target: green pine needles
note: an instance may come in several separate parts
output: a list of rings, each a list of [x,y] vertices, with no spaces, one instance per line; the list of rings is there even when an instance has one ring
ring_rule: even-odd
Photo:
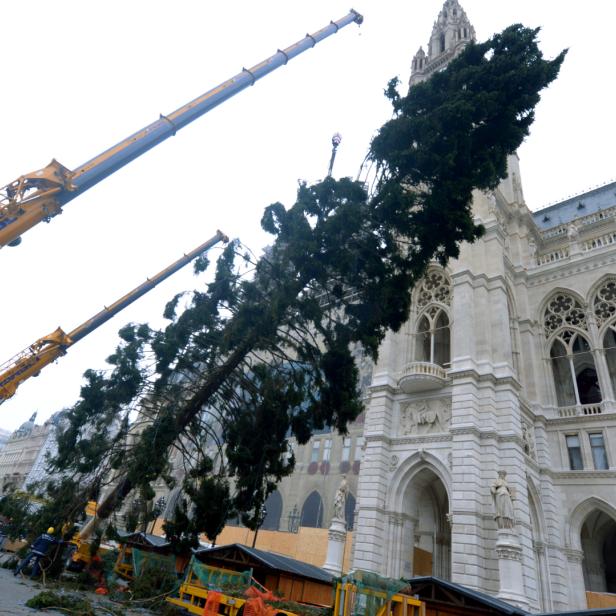
[[[200,290],[172,299],[165,312],[170,324],[160,331],[144,325],[129,325],[120,332],[121,344],[109,359],[110,373],[87,372],[80,399],[70,411],[54,466],[98,484],[110,481],[112,488],[102,500],[99,515],[105,518],[134,490],[146,501],[153,498],[152,484],[162,477],[181,492],[178,522],[168,530],[179,542],[205,531],[213,541],[229,516],[238,515],[253,529],[261,523],[262,505],[279,480],[293,471],[294,459],[287,442],[291,435],[304,444],[314,431],[328,426],[342,433],[363,409],[357,390],[358,373],[352,354],[359,349],[374,360],[387,330],[398,330],[408,317],[411,290],[433,258],[443,263],[458,256],[460,242],[473,242],[483,231],[472,222],[472,191],[494,189],[507,173],[507,155],[514,153],[530,130],[540,91],[556,78],[566,52],[548,62],[537,47],[537,31],[515,24],[486,42],[469,46],[443,70],[400,97],[393,80],[386,89],[395,113],[373,140],[369,153],[379,172],[374,190],[370,195],[363,185],[346,178],[299,186],[296,203],[288,209],[278,202],[266,208],[261,226],[273,236],[272,244],[258,260],[242,251],[239,241],[231,242],[217,261],[213,281]]]

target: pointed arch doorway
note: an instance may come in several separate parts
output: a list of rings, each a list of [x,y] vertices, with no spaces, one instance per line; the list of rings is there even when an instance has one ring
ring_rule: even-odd
[[[412,531],[411,568],[413,576],[426,575],[433,575],[447,580],[451,578],[451,527],[448,519],[449,507],[449,500],[446,487],[437,474],[430,467],[425,467],[415,474],[409,482],[403,500],[404,513],[413,520]]]
[[[585,587],[587,591],[605,593],[616,593],[616,520],[598,508],[588,514],[581,528],[581,544],[584,555],[582,566],[583,570]]]

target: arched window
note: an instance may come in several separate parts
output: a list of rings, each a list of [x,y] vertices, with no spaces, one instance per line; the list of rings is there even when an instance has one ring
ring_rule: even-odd
[[[605,355],[606,361],[612,384],[613,391],[616,391],[616,329],[615,324],[611,324],[608,328],[603,337],[603,347],[605,351]]]
[[[345,515],[346,527],[347,531],[352,531],[354,524],[354,516],[356,504],[356,500],[353,494],[349,493],[346,499],[345,506]]]
[[[321,528],[323,521],[323,503],[320,495],[315,489],[308,497],[304,503],[301,514],[300,525],[306,527]]]
[[[601,403],[602,397],[594,359],[589,341],[587,337],[588,323],[585,309],[577,299],[565,292],[558,292],[550,300],[545,309],[543,322],[545,336],[552,340],[549,348],[558,406],[569,406]]]
[[[432,306],[421,316],[418,322],[415,349],[415,357],[416,361],[430,362],[445,367],[450,366],[450,336],[449,319],[444,309]]]
[[[601,403],[601,393],[593,356],[587,339],[581,333],[568,329],[564,329],[558,333],[551,345],[550,352],[558,406],[568,406]]]
[[[266,515],[261,526],[261,529],[266,530],[273,530],[277,531],[279,529],[281,514],[282,514],[283,504],[282,498],[279,491],[275,489],[268,497],[265,503]]]
[[[612,390],[616,393],[616,321],[614,318],[616,315],[616,280],[610,279],[603,283],[596,293],[593,302],[593,310],[598,329],[601,329],[607,323],[609,323],[602,336],[602,344],[605,354],[605,358],[612,385]]]
[[[445,51],[445,35],[443,32],[440,36],[439,43],[440,41],[440,51],[441,53]]]
[[[416,295],[416,309],[419,314],[415,329],[414,361],[430,362],[445,367],[450,366],[450,323],[447,309],[451,303],[451,285],[443,269],[431,268],[419,284]]]

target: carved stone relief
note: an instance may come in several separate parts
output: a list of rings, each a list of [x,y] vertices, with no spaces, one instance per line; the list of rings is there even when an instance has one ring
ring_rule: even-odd
[[[400,427],[401,433],[405,435],[412,434],[428,434],[446,432],[449,428],[451,416],[451,400],[444,398],[435,399],[410,402],[402,405],[400,413]]]
[[[394,453],[391,457],[390,462],[390,470],[393,471],[397,468],[399,461],[399,457],[395,454]]]

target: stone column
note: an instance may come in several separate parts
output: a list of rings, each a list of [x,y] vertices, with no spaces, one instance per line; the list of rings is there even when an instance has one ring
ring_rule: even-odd
[[[416,518],[408,516],[404,516],[402,535],[400,543],[400,570],[399,577],[403,577],[408,578],[413,576],[413,562],[414,540],[415,530],[419,521]]]
[[[499,575],[499,591],[497,597],[524,609],[528,609],[529,603],[524,592],[524,586],[522,566],[522,549],[517,535],[514,529],[504,528],[497,529],[496,551],[498,559]]]
[[[566,549],[565,552],[567,558],[569,571],[569,609],[586,609],[587,605],[583,566],[584,553],[580,550],[572,549]]]
[[[341,575],[343,568],[344,551],[346,538],[346,528],[345,521],[334,517],[331,523],[328,534],[328,547],[326,561],[322,568],[337,576]]]
[[[383,513],[385,505],[389,480],[391,451],[388,436],[391,432],[391,427],[394,399],[394,389],[387,385],[371,386],[371,397],[364,429],[364,436],[367,442],[358,482],[357,521],[355,528],[362,530],[354,532],[352,567],[385,575],[389,549],[387,521]]]
[[[393,512],[389,512],[387,516],[388,522],[388,545],[392,547],[387,551],[386,558],[387,559],[385,572],[386,576],[393,578],[400,577],[402,535],[403,531],[403,519],[401,514]]]

